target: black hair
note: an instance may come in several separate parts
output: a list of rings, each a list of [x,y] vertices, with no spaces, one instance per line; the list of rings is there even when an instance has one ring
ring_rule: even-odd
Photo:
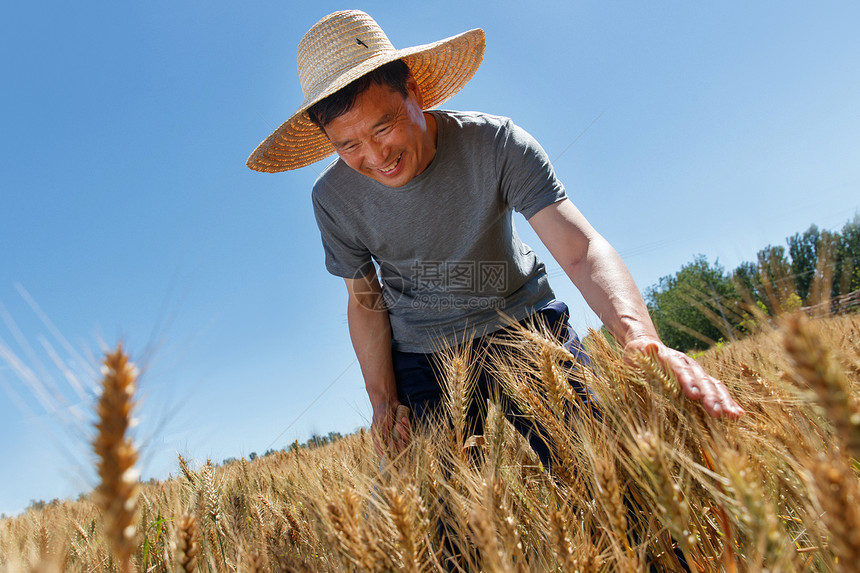
[[[310,107],[307,112],[313,122],[322,129],[329,123],[352,108],[357,97],[369,88],[371,84],[384,85],[401,94],[404,98],[408,96],[407,83],[410,72],[408,65],[402,60],[396,60],[375,69],[361,77]]]

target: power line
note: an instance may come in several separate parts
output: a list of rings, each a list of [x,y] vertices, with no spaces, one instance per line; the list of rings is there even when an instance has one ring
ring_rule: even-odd
[[[332,380],[332,382],[322,390],[292,422],[268,445],[266,449],[270,449],[286,432],[290,430],[313,405],[318,402],[327,391],[334,386],[334,384],[343,377],[352,366],[356,363],[357,359],[354,358],[346,368]]]

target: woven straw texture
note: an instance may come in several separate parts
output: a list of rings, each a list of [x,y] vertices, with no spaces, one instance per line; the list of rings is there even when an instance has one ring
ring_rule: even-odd
[[[305,99],[296,113],[260,144],[247,161],[247,167],[260,172],[277,172],[295,169],[311,164],[332,154],[334,150],[327,138],[308,116],[307,109],[367,73],[389,62],[402,59],[408,64],[422,93],[425,110],[437,106],[456,94],[474,75],[483,60],[485,41],[483,30],[476,29],[436,42],[396,51],[376,21],[362,11],[343,11],[328,15],[312,27],[299,43],[297,57],[298,75]]]

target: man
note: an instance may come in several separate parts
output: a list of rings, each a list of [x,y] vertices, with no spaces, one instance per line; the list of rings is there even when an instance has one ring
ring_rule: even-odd
[[[566,309],[555,301],[542,262],[518,239],[511,220],[512,209],[522,213],[597,315],[628,353],[651,353],[674,371],[686,396],[699,401],[711,416],[739,417],[743,412],[720,382],[706,374],[694,360],[665,346],[658,337],[638,289],[616,251],[596,232],[568,198],[538,142],[507,119],[484,114],[427,110],[450,98],[468,82],[482,62],[484,33],[477,29],[431,44],[396,51],[377,23],[361,11],[332,13],[313,26],[298,45],[298,68],[305,99],[299,110],[256,149],[247,162],[251,169],[272,172],[298,168],[336,152],[338,157],[317,180],[313,192],[314,207],[323,242],[328,270],[346,281],[349,330],[373,410],[373,435],[389,435],[394,423],[404,438],[410,429],[406,420],[394,420],[396,408],[403,402],[420,409],[442,397],[431,367],[433,352],[442,345],[479,339],[506,326],[499,311],[516,320],[550,315],[566,323]]]

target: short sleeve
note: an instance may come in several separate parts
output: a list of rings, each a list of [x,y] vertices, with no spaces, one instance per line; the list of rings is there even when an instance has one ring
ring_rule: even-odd
[[[330,208],[326,207],[320,197],[315,186],[312,196],[315,217],[320,233],[325,256],[325,264],[327,269],[331,274],[344,278],[357,278],[358,274],[365,275],[360,271],[367,268],[372,259],[369,250],[347,232],[345,228],[343,218],[339,221]]]
[[[498,140],[500,147],[497,152],[498,162],[497,168],[500,170],[502,191],[505,202],[528,219],[544,208],[566,197],[564,186],[556,176],[547,154],[535,139],[526,131],[507,120]]]

